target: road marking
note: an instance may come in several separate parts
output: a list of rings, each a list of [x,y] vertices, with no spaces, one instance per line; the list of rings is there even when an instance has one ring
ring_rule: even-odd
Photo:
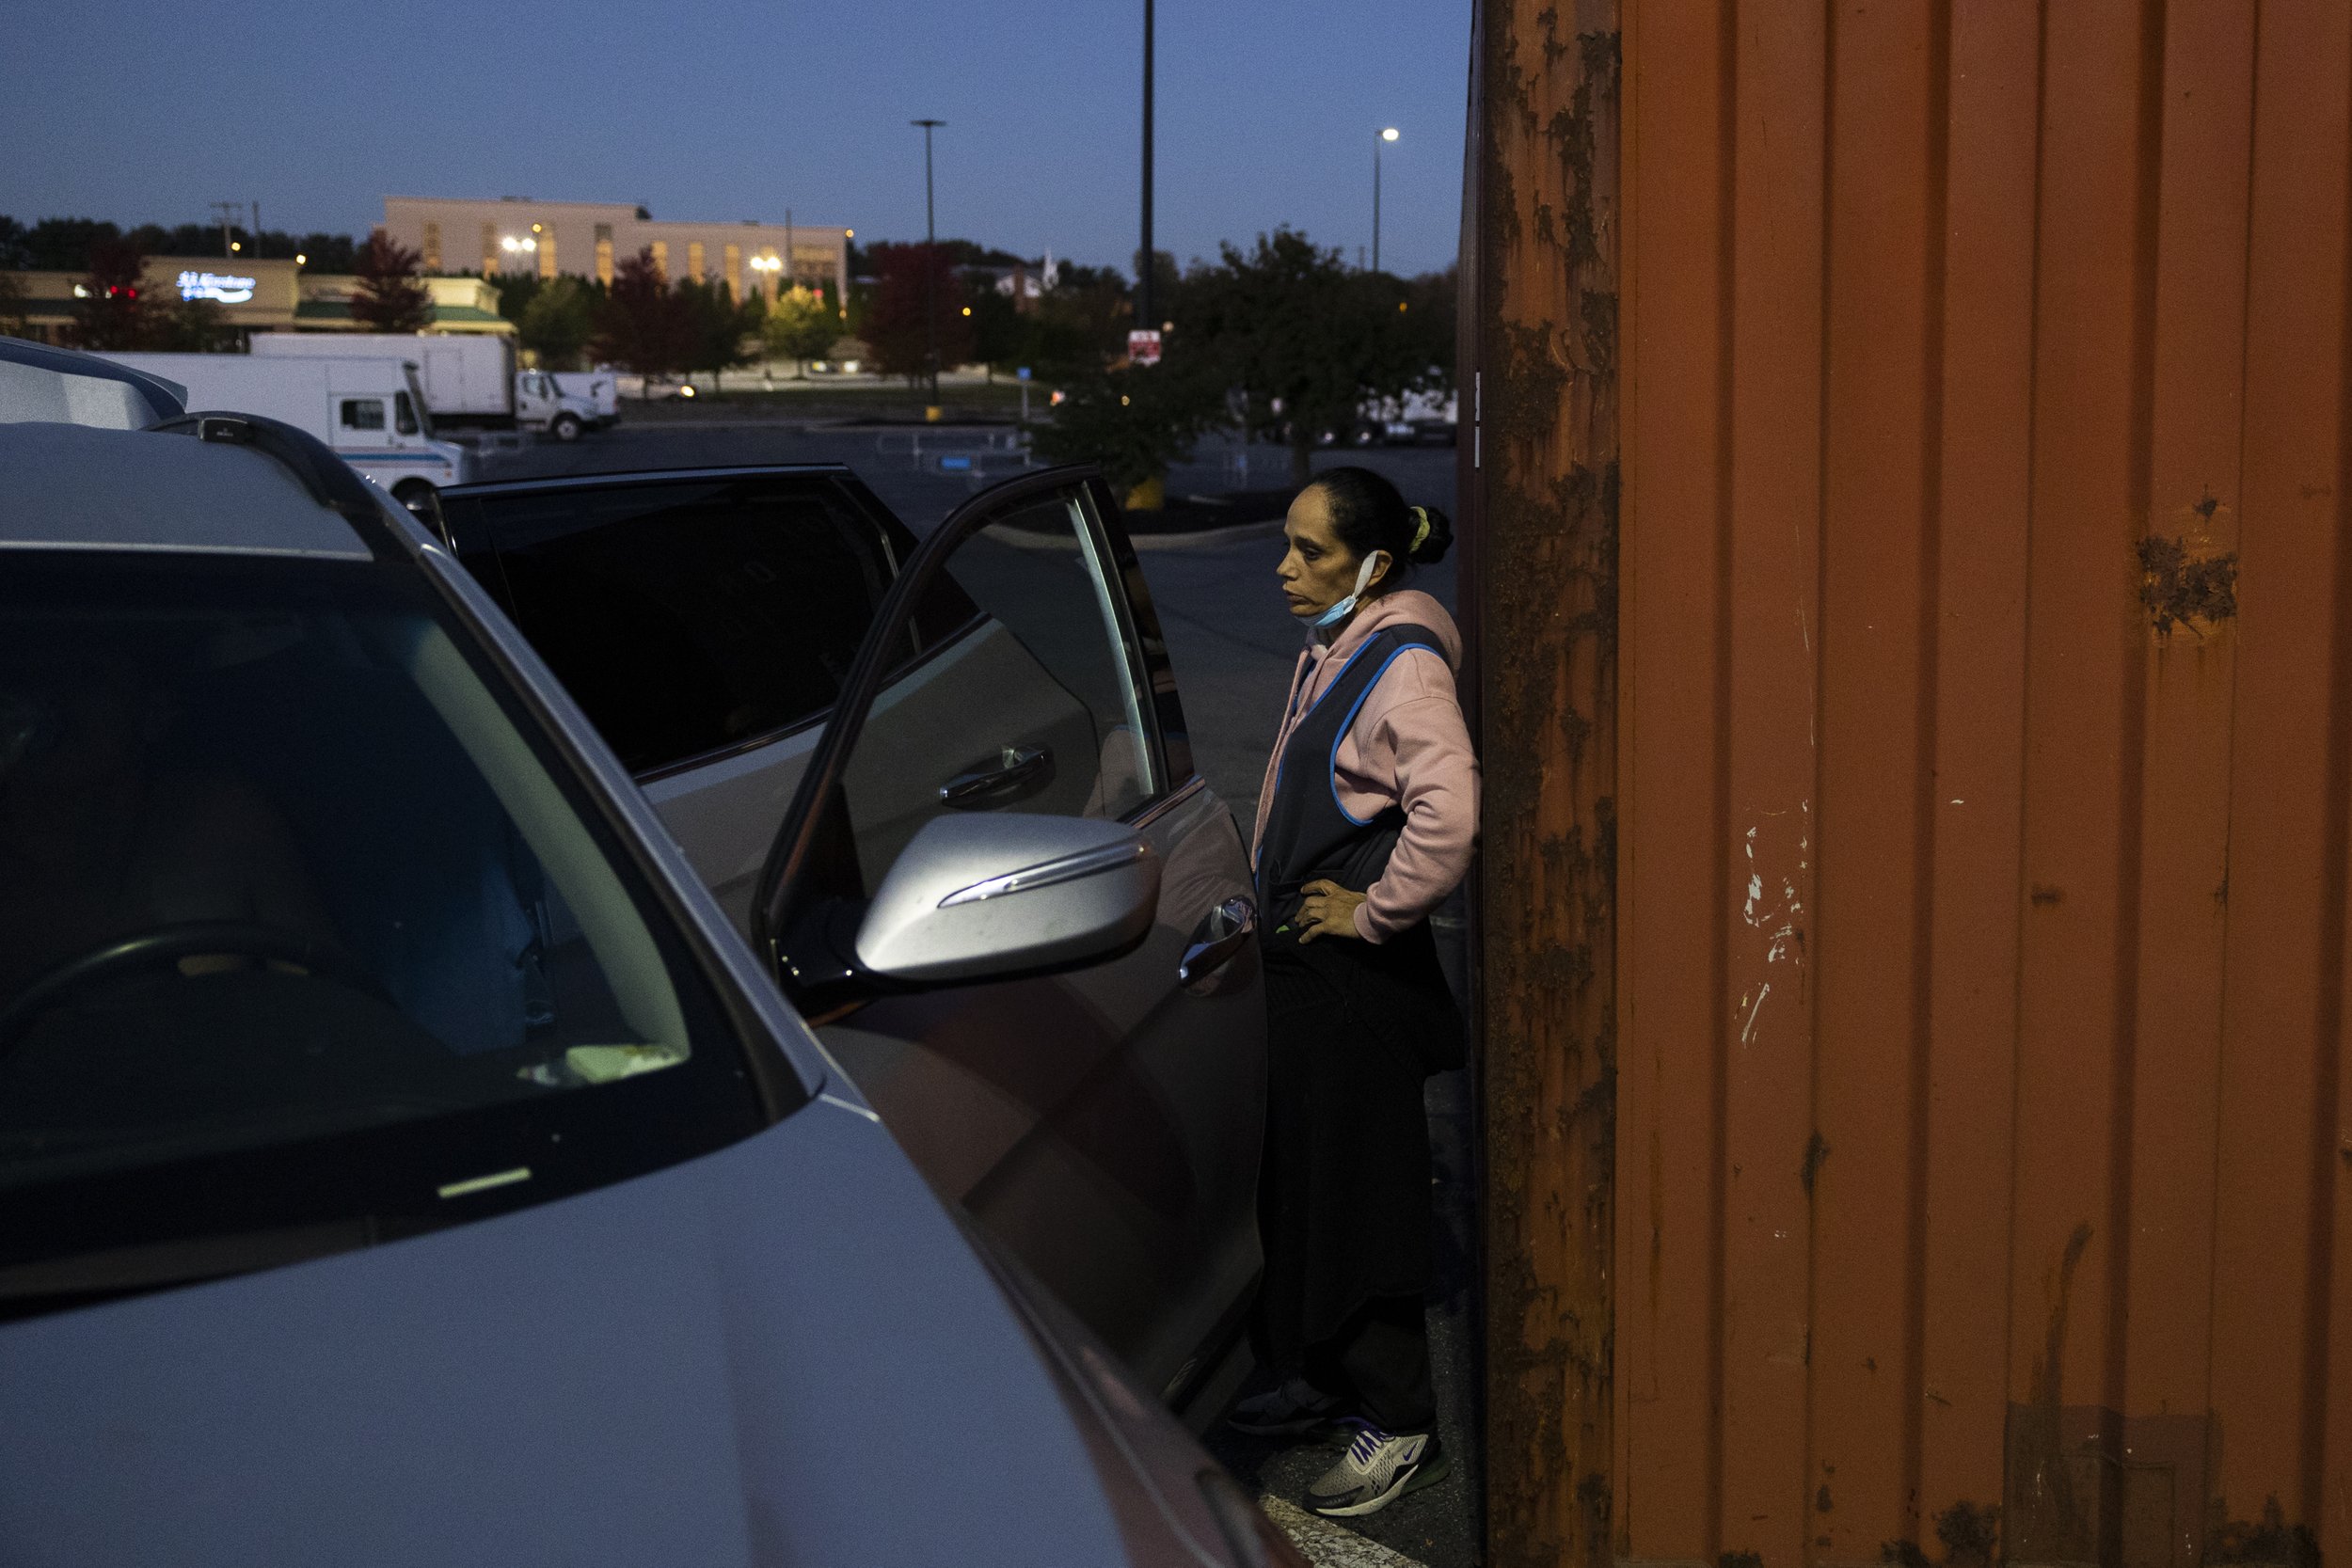
[[[1263,1511],[1299,1548],[1316,1568],[1424,1568],[1419,1561],[1268,1493],[1259,1499]]]

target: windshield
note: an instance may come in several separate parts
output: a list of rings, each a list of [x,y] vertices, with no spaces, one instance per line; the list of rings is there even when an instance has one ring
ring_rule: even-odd
[[[410,402],[414,407],[422,436],[427,438],[436,438],[436,432],[428,405],[413,366],[404,366],[404,377],[407,384]]]
[[[407,571],[372,562],[12,556],[0,586],[0,1300],[12,1264],[183,1238],[183,1224],[220,1231],[358,1219],[382,1235],[555,1196],[719,1147],[761,1123],[739,1045],[701,974],[611,835],[444,623],[427,586]],[[173,1201],[195,1185],[207,1193],[200,1208]]]

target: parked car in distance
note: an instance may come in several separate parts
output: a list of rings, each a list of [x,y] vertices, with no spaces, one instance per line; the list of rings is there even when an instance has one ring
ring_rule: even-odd
[[[1203,1423],[1248,1369],[1243,1317],[1261,1264],[1254,1202],[1264,1092],[1264,1023],[1249,866],[1232,814],[1195,772],[1180,696],[1147,587],[1106,484],[1089,469],[1036,471],[980,492],[922,543],[844,467],[815,466],[641,472],[475,484],[443,497],[445,537],[536,648],[632,773],[696,872],[757,951],[783,954],[785,979],[840,1061],[933,1185],[1042,1279],[1158,1394]],[[865,949],[841,945],[847,909],[883,907],[886,867],[943,825],[1036,812],[1134,827],[1166,868],[1152,928],[1119,958],[1064,974],[907,992],[839,982]],[[773,857],[797,814],[831,824],[828,852],[803,873],[826,888],[809,903]],[[824,746],[855,736],[835,778],[812,783]]]
[[[238,414],[172,419],[167,387],[79,356],[0,342],[0,849],[35,832],[42,852],[0,887],[0,1514],[11,1561],[87,1564],[869,1563],[1297,1565],[1288,1542],[1046,1291],[940,1204],[702,887],[639,791],[525,641],[447,549],[294,425]],[[1081,811],[954,814],[884,826],[850,808],[793,811],[763,892],[788,919],[779,950],[844,1006],[866,990],[962,1011],[986,975],[1061,973],[1146,942],[1174,876],[1135,824]],[[843,674],[844,711],[913,701],[895,649],[910,591]],[[863,795],[854,723],[837,722],[810,766],[816,801]],[[897,841],[861,913],[847,903],[844,852]],[[901,580],[936,580],[947,551],[924,547]]]
[[[255,356],[276,358],[382,357],[414,365],[431,416],[443,430],[529,430],[542,432],[561,441],[572,441],[599,422],[594,402],[564,392],[548,373],[517,369],[514,342],[501,333],[395,334],[270,332],[254,334],[250,348]]]
[[[310,356],[289,358],[227,354],[118,353],[102,357],[180,385],[189,408],[260,415],[291,424],[332,448],[337,455],[411,511],[429,508],[437,490],[473,477],[474,458],[464,447],[439,437],[413,369],[396,360],[380,357]]]

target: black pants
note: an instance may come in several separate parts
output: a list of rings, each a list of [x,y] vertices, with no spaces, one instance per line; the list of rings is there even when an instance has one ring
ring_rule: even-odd
[[[1391,1038],[1364,990],[1295,944],[1269,944],[1264,956],[1269,1012],[1268,1115],[1259,1197],[1266,1266],[1256,1322],[1260,1360],[1278,1374],[1298,1373],[1327,1393],[1356,1398],[1368,1419],[1389,1431],[1425,1431],[1434,1418],[1422,1299],[1431,1275],[1430,1162],[1420,1056]],[[1351,962],[1386,955],[1348,954]]]
[[[1366,1418],[1389,1433],[1423,1433],[1434,1425],[1435,1413],[1423,1303],[1420,1296],[1382,1296],[1364,1303],[1335,1337],[1307,1349],[1302,1371],[1308,1382],[1326,1393],[1355,1399]]]

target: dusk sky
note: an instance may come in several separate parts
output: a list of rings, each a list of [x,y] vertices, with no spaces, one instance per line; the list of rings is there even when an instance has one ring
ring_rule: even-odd
[[[1022,251],[1125,266],[1136,244],[1141,0],[1038,0],[1013,5],[894,0],[755,7],[683,1],[486,7],[446,0],[354,7],[250,0],[234,8],[88,0],[18,13],[0,61],[0,214],[172,223],[208,220],[212,199],[260,200],[265,228],[366,232],[387,194],[643,202],[660,218],[794,220],[855,227],[860,241],[922,237],[921,115],[948,120],[936,144],[939,231]],[[1373,135],[1385,124],[1403,133],[1384,152],[1382,249],[1387,269],[1406,274],[1445,266],[1457,243],[1470,7],[1441,0],[1159,0],[1156,242],[1184,260],[1286,222],[1354,257],[1371,239]]]

